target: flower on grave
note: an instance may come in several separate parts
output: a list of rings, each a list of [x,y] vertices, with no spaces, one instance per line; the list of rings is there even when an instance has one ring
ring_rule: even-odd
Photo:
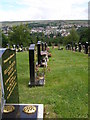
[[[49,51],[49,47],[48,46],[47,51]]]
[[[40,64],[37,66],[40,67]]]
[[[48,56],[51,57],[52,55],[50,52]]]

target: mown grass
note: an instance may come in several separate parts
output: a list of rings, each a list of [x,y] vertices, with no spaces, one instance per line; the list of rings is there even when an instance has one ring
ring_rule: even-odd
[[[46,71],[45,78],[45,86],[41,87],[37,87],[31,88],[28,87],[28,83],[30,78],[29,71],[29,56],[28,52],[18,53],[17,54],[17,71],[18,75],[19,93],[20,103],[32,103],[36,104],[36,103],[40,104],[44,104],[45,112],[45,118],[86,118],[88,115],[88,56],[82,53],[77,52],[67,51],[66,50],[60,51],[56,48],[57,49],[53,49],[51,48],[52,57],[50,58],[48,63],[48,67]]]

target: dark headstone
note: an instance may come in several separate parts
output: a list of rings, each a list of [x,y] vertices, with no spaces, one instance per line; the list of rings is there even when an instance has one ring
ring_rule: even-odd
[[[85,54],[88,54],[88,42],[86,42],[85,45]]]
[[[14,50],[13,50],[5,49],[7,50],[3,50],[3,54],[2,55],[2,50],[0,50],[0,55],[2,58],[2,79],[4,80],[1,80],[3,87],[4,94],[4,98],[6,103],[19,103],[18,87],[17,77],[16,62],[16,54]]]
[[[0,75],[1,81],[2,91],[1,89],[2,95],[2,101],[1,99],[2,104],[0,105],[2,105],[1,110],[1,119],[4,120],[10,120],[12,119],[17,120],[15,119],[23,120],[23,119],[27,120],[32,119],[37,120],[37,118],[40,118],[40,114],[41,114],[41,118],[43,118],[43,105],[35,104],[37,105],[33,105],[36,107],[36,111],[35,112],[30,114],[24,113],[23,108],[26,106],[31,106],[31,104],[18,104],[19,102],[18,88],[17,77],[16,62],[16,52],[14,50],[4,49],[0,49],[0,63],[2,60],[2,64],[0,64]],[[12,106],[16,109],[12,112],[8,113],[6,113],[3,111],[6,106],[8,111],[9,111]],[[41,106],[41,112],[40,110],[40,106]]]
[[[23,45],[21,43],[21,51],[23,51]]]
[[[75,51],[77,51],[77,43],[75,43]]]
[[[44,43],[42,41],[42,51],[44,51]]]
[[[29,50],[29,58],[30,72],[30,80],[29,85],[31,86],[35,86],[35,62],[34,58],[35,60],[34,56],[35,48],[35,44],[31,44]]]
[[[16,45],[14,44],[12,46],[14,51],[16,49]]]
[[[79,41],[79,52],[81,52],[81,43]]]
[[[47,43],[45,41],[45,52],[47,49]]]
[[[22,50],[23,49],[23,45],[21,45]]]
[[[40,67],[46,67],[47,65],[47,61],[46,63],[47,59],[46,61],[48,55],[47,52],[46,48],[47,50],[47,46],[46,42],[44,42],[46,43],[42,42],[42,51],[40,53]]]
[[[17,45],[17,49],[19,49],[19,45]]]
[[[69,50],[71,50],[71,45],[69,43],[67,46],[68,51]]]
[[[6,49],[1,48],[0,51],[0,71],[1,87],[1,96],[2,94],[1,99],[1,106],[2,104],[1,109],[1,116],[2,118],[3,110],[4,106],[7,104],[15,103],[15,104],[19,103],[19,99],[18,88],[17,76],[16,63],[16,54],[14,50]]]
[[[29,50],[29,58],[30,72],[30,79],[29,86],[32,86],[30,87],[35,86],[40,86],[44,85],[44,73],[41,73],[42,79],[36,79],[38,76],[35,78],[35,61],[34,54],[35,48],[35,44],[31,44]]]
[[[43,41],[43,51],[45,51],[45,43]]]
[[[40,52],[41,52],[40,48],[41,44],[41,41],[38,41],[37,45],[37,49],[38,61],[38,66],[41,62],[41,56]]]

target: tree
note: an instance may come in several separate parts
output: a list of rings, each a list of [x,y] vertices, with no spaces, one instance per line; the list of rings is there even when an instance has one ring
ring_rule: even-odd
[[[27,26],[28,25],[22,25],[22,24],[19,26],[13,26],[12,31],[10,31],[8,36],[10,44],[23,44],[25,46],[29,45],[31,43],[30,38],[30,32]]]
[[[67,44],[72,44],[72,48],[73,50],[73,45],[77,42],[78,44],[79,40],[79,36],[77,32],[73,27],[70,32],[70,35],[64,37],[64,42],[65,46]]]
[[[7,46],[8,40],[7,36],[5,36],[2,32],[2,47],[5,48]]]
[[[82,27],[77,30],[79,37],[80,35],[80,40],[79,41],[83,44],[85,44],[86,41],[88,41],[88,37],[89,33],[88,35],[89,29],[85,27]]]
[[[76,44],[74,43],[79,42],[79,36],[76,31],[75,28],[71,28],[73,29],[70,31],[71,40],[72,46],[72,51],[73,49],[73,44]]]

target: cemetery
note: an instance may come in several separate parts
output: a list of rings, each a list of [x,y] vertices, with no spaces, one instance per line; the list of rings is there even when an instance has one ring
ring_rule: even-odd
[[[24,119],[22,118],[29,119],[33,119],[37,120],[39,118],[43,118],[41,119],[48,118],[87,118],[88,116],[88,56],[90,55],[89,51],[90,48],[87,41],[84,47],[83,47],[81,43],[77,44],[76,42],[75,45],[72,50],[72,45],[68,44],[66,46],[62,46],[59,44],[56,48],[54,44],[50,48],[46,42],[37,41],[37,45],[33,44],[30,44],[29,48],[25,48],[28,50],[25,50],[21,44],[21,46],[17,45],[18,46],[14,45],[10,49],[8,44],[8,49],[4,48],[0,48],[0,57],[2,61],[2,63],[0,67],[1,89],[2,93],[1,104],[1,116],[2,120],[8,119]]]

